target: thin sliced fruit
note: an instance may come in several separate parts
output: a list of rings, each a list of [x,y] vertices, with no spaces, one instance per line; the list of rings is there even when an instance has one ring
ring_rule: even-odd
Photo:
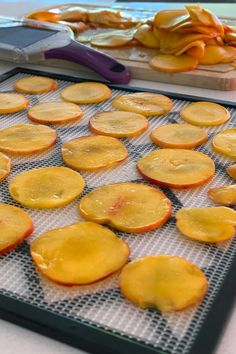
[[[65,102],[48,102],[46,103],[41,103],[34,106],[29,109],[28,114],[28,118],[33,121],[38,123],[49,124],[60,124],[73,122],[78,120],[82,118],[83,113],[79,106],[73,103]]]
[[[224,58],[225,58],[226,54],[224,47],[217,45],[206,45],[204,54],[202,58],[200,58],[199,64],[208,65],[212,65],[216,64],[221,63]]]
[[[105,84],[93,82],[84,82],[82,83],[78,83],[70,86],[63,90],[61,94],[61,97],[66,101],[79,104],[89,104],[98,103],[108,99],[111,95],[111,90]]]
[[[179,210],[176,214],[176,225],[179,230],[183,235],[195,240],[210,243],[222,242],[231,238],[235,235],[236,217],[236,212],[232,209],[225,207],[208,207],[204,208],[183,208]]]
[[[231,178],[236,179],[236,164],[234,164],[232,165],[227,167],[226,170],[228,174]]]
[[[128,157],[128,152],[124,144],[117,139],[112,137],[100,136],[85,136],[65,142],[62,146],[62,156],[65,164],[77,170],[95,171],[100,169],[114,167]]]
[[[207,133],[201,128],[193,126],[189,124],[167,124],[169,125],[164,125],[154,129],[151,134],[151,140],[156,144],[162,147],[190,149],[203,143],[207,141],[208,137]]]
[[[144,178],[155,184],[180,189],[185,189],[197,187],[206,183],[213,178],[215,170],[214,161],[209,156],[197,151],[182,149],[161,149],[149,153],[138,161],[137,166],[138,170]]]
[[[113,107],[119,110],[133,112],[144,115],[145,116],[160,115],[168,113],[171,109],[173,105],[172,101],[167,97],[163,95],[151,93],[143,92],[138,92],[140,93],[135,93],[127,95],[119,96],[114,99],[112,103]]]
[[[231,46],[226,46],[224,47],[225,53],[224,59],[220,62],[223,63],[230,63],[236,59],[236,48],[235,48]]]
[[[17,207],[2,203],[0,203],[0,221],[1,219],[0,228],[0,254],[2,254],[13,249],[21,242],[33,232],[34,227],[31,219],[29,215],[23,210]]]
[[[117,111],[107,111],[101,112],[96,114],[90,121],[90,130],[95,133],[110,136],[119,138],[124,137],[128,137],[126,138],[137,136],[143,133],[148,127],[148,120],[143,115],[131,112]]]
[[[169,255],[151,255],[133,261],[124,267],[120,275],[120,290],[125,297],[141,308],[155,308],[162,312],[179,311],[196,304],[200,302],[206,293],[208,286],[208,282],[203,272],[196,266],[183,258]]]
[[[201,102],[193,102],[188,105],[181,110],[180,114],[181,118],[189,123],[196,125],[207,126],[213,126],[223,124],[230,118],[230,112],[224,107],[216,103],[200,101]]]
[[[27,98],[20,94],[14,93],[0,93],[0,114],[5,114],[18,112],[24,110],[28,106],[29,102],[27,99]]]
[[[66,167],[52,166],[54,167],[47,167],[29,170],[18,175],[10,181],[9,187],[9,191],[13,199],[25,206],[32,208],[51,208],[63,206],[68,204],[82,193],[85,183],[80,174]]]
[[[174,73],[175,72],[182,72],[192,70],[196,68],[198,64],[198,59],[193,57],[186,54],[185,54],[178,56],[171,54],[158,54],[150,60],[149,64],[151,68],[158,71]]]
[[[166,10],[158,11],[155,16],[154,20],[154,24],[158,29],[163,30],[172,30],[178,25],[187,21],[189,21],[189,16],[186,10],[178,10],[172,9],[170,10]]]
[[[27,77],[17,80],[14,85],[14,89],[20,92],[30,94],[40,94],[48,92],[57,89],[58,85],[56,81],[48,77],[36,76],[29,76],[31,77]]]
[[[10,173],[11,166],[11,162],[10,158],[2,153],[0,153],[0,181],[4,180]]]
[[[100,187],[83,197],[80,202],[79,211],[81,215],[87,219],[98,223],[111,225],[119,230],[127,232],[143,232],[157,228],[164,224],[169,218],[171,214],[171,202],[160,190],[143,184],[128,182],[123,183],[116,183]]]
[[[212,143],[214,150],[227,156],[233,159],[236,159],[236,128],[231,128],[223,131],[219,133],[213,138]]]
[[[208,190],[208,197],[216,203],[218,204],[225,205],[232,205],[236,204],[236,185],[223,185],[225,186],[220,186],[212,188]]]
[[[137,29],[134,35],[134,38],[141,44],[146,47],[151,48],[159,48],[159,40],[156,35],[155,35],[151,26],[147,24],[143,24]]]
[[[117,271],[124,266],[128,259],[129,255],[129,247],[122,239],[118,237],[110,230],[100,225],[90,222],[79,222],[74,224],[48,231],[33,241],[30,250],[32,258],[41,272],[50,279],[58,283],[65,285],[79,285],[92,283],[107,277]]]
[[[129,43],[133,38],[134,30],[115,30],[115,31],[100,33],[93,35],[90,41],[90,42],[93,46],[102,47],[108,47],[112,48],[119,47],[123,46]]]
[[[20,125],[11,126],[0,131],[0,151],[16,155],[28,155],[38,153],[48,149],[55,143],[57,135],[56,131],[44,125],[38,125],[24,124]]]

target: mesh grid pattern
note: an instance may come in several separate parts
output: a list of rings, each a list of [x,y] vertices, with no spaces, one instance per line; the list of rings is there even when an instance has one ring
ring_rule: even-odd
[[[86,322],[94,326],[98,326],[136,340],[144,342],[151,347],[157,347],[172,354],[183,354],[188,353],[230,267],[236,252],[236,240],[228,241],[218,245],[209,245],[197,243],[181,236],[175,226],[174,216],[161,228],[150,232],[139,234],[130,234],[114,231],[121,237],[127,241],[131,250],[131,259],[136,259],[145,255],[158,254],[178,255],[192,261],[204,271],[209,281],[209,291],[201,304],[179,313],[161,314],[154,310],[146,310],[140,309],[125,300],[118,290],[118,280],[116,275],[93,285],[68,288],[52,283],[39,274],[32,262],[29,252],[29,244],[36,237],[47,230],[75,222],[80,219],[77,211],[78,199],[65,207],[52,210],[35,210],[24,208],[31,216],[35,225],[35,232],[15,250],[4,256],[0,257],[0,293],[36,306],[42,309],[49,310],[59,315]],[[157,148],[149,139],[149,134],[153,128],[163,124],[180,122],[179,111],[188,102],[180,100],[174,100],[174,107],[170,113],[160,118],[153,117],[149,119],[150,125],[148,131],[138,137],[123,140],[129,151],[129,159],[113,169],[94,173],[82,173],[87,183],[83,196],[95,187],[114,182],[133,181],[147,182],[143,181],[136,171],[135,164],[138,158]],[[8,179],[1,183],[0,201],[20,206],[12,200],[8,192],[8,183],[16,174],[33,168],[57,165],[63,165],[60,150],[62,142],[79,136],[91,134],[88,129],[88,122],[90,117],[97,112],[111,109],[111,101],[116,95],[125,94],[123,90],[113,90],[112,98],[103,103],[92,105],[81,106],[84,112],[84,117],[80,122],[54,127],[58,134],[57,144],[50,151],[30,157],[13,157],[12,162],[12,172]],[[202,187],[192,190],[165,190],[166,194],[173,203],[173,216],[175,211],[182,207],[213,206],[206,193],[209,188],[216,185],[230,183],[230,179],[225,172],[225,168],[231,163],[228,159],[212,152],[211,145],[211,138],[209,141],[196,149],[212,156],[216,164],[216,174],[213,181]],[[59,87],[57,91],[36,96],[27,96],[32,104],[43,102],[60,100],[60,91],[72,83],[59,80]],[[31,123],[27,118],[27,112],[22,112],[1,117],[1,128],[21,123]],[[18,79],[29,75],[19,73],[0,84],[0,91],[11,91],[13,83]],[[232,126],[236,116],[236,111],[231,109],[231,121],[223,126],[208,128],[209,137],[214,136],[217,132]]]

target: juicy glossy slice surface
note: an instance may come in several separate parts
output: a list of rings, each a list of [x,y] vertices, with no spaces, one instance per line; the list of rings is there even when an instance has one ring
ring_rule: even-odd
[[[2,153],[0,153],[0,181],[4,180],[4,179],[9,175],[11,167],[11,161],[8,156],[7,156]]]
[[[95,171],[100,169],[105,168],[113,167],[124,160],[128,157],[128,152],[124,144],[117,139],[112,137],[104,136],[85,136],[79,138],[73,139],[64,143],[62,146],[62,156],[65,164],[72,168],[80,170]]]
[[[144,308],[156,308],[162,312],[179,311],[200,302],[206,293],[208,286],[208,282],[203,272],[196,266],[183,258],[167,255],[153,255],[138,259],[127,264],[123,269],[120,276],[120,290],[124,296],[138,306]]]
[[[212,145],[214,149],[214,150],[227,156],[235,160],[236,160],[236,128],[232,128],[222,131],[216,135],[215,136],[212,141]]]
[[[163,95],[151,93],[143,92],[138,92],[140,93],[135,93],[127,95],[119,96],[113,100],[112,105],[115,109],[120,110],[138,113],[144,115],[144,116],[161,115],[169,112],[173,105],[172,101],[167,97]]]
[[[143,115],[132,112],[116,111],[104,111],[106,112],[97,113],[90,121],[90,129],[95,133],[115,137],[119,138],[122,137],[133,137],[139,135],[143,132],[148,128],[148,123],[147,119]]]
[[[58,85],[56,81],[48,77],[36,76],[29,76],[31,77],[27,77],[17,80],[14,85],[14,89],[18,91],[23,93],[34,94],[39,94],[51,91],[57,89]]]
[[[79,285],[92,283],[100,280],[119,270],[127,262],[129,254],[129,247],[122,239],[118,237],[110,230],[100,225],[90,222],[80,222],[74,224],[48,231],[33,241],[31,245],[31,254],[34,261],[42,273],[53,281],[66,285]]]
[[[182,189],[196,187],[208,182],[213,177],[215,170],[214,161],[209,156],[197,151],[182,149],[170,149],[161,149],[151,152],[145,156],[138,160],[137,167],[142,176],[155,184],[168,186],[173,188]]]
[[[11,126],[0,131],[0,151],[16,155],[29,155],[41,152],[50,148],[54,144],[56,140],[57,134],[55,130],[44,125],[39,125],[24,124],[20,125]]]
[[[14,248],[22,241],[32,233],[34,228],[32,221],[29,215],[23,210],[17,207],[2,203],[0,203],[0,221],[1,219],[0,226],[0,255]]]
[[[22,205],[32,208],[52,208],[65,205],[69,203],[81,194],[85,185],[85,182],[80,174],[66,167],[60,167],[54,166],[52,167],[48,167],[29,170],[18,175],[10,181],[9,187],[9,191],[12,197]]]
[[[164,125],[154,129],[151,134],[151,138],[154,143],[162,147],[181,148],[190,149],[203,143],[207,141],[208,137],[207,133],[202,129],[198,127],[187,124],[167,124],[169,125]]]
[[[149,64],[152,69],[163,72],[167,72],[171,73],[188,71],[192,70],[196,68],[198,64],[198,59],[186,54],[183,54],[179,56],[177,56],[173,54],[158,54],[150,60]]]
[[[87,219],[101,224],[108,223],[119,230],[129,232],[144,232],[158,227],[167,221],[171,213],[171,202],[160,190],[143,184],[128,182],[123,183],[119,183],[103,186],[96,189],[82,198],[80,202],[79,209],[81,215]]]
[[[63,90],[61,94],[62,99],[69,102],[80,104],[89,104],[98,103],[108,99],[111,95],[111,90],[105,84],[93,82],[84,82],[82,83],[78,83],[70,86]]]
[[[176,213],[177,227],[182,234],[192,239],[203,242],[212,243],[221,242],[231,238],[235,235],[236,217],[236,211],[227,207],[207,207],[203,208],[182,208]]]
[[[28,106],[29,102],[27,98],[20,94],[14,93],[0,93],[0,114],[5,114],[18,112],[23,110]]]
[[[235,205],[236,203],[236,184],[232,185],[227,185],[215,187],[208,190],[208,197],[216,203],[218,204],[225,205]]]
[[[120,47],[125,45],[129,43],[133,38],[133,30],[115,30],[115,31],[100,33],[93,35],[90,41],[91,44],[98,47],[104,47],[111,48]]]

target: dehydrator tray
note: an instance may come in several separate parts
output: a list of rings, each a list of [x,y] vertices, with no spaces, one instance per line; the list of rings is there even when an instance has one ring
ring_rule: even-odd
[[[214,179],[206,185],[195,189],[186,190],[162,189],[173,203],[173,214],[167,223],[160,228],[146,233],[133,234],[114,232],[128,242],[131,250],[130,260],[153,254],[167,254],[181,256],[191,261],[203,270],[209,280],[209,289],[202,303],[181,312],[162,314],[153,309],[140,309],[123,298],[118,288],[118,276],[116,275],[95,284],[86,286],[66,287],[54,284],[37,272],[29,253],[29,246],[32,240],[47,230],[75,222],[80,219],[77,211],[78,199],[67,206],[53,210],[36,210],[24,208],[31,216],[35,225],[35,232],[16,249],[0,258],[0,317],[93,353],[106,354],[208,354],[212,352],[235,299],[236,289],[235,275],[236,269],[236,238],[220,244],[204,244],[193,241],[180,235],[175,226],[175,211],[182,207],[213,206],[206,193],[210,187],[232,182],[224,170],[232,161],[213,152],[211,148],[211,138],[218,132],[234,125],[236,117],[236,104],[217,100],[212,100],[226,106],[231,112],[231,120],[222,126],[207,128],[210,140],[196,149],[212,157],[217,165]],[[87,182],[83,195],[98,186],[115,182],[134,181],[146,183],[136,171],[135,164],[140,157],[157,148],[148,138],[152,129],[162,124],[180,122],[179,110],[190,101],[211,100],[177,94],[163,93],[174,100],[174,106],[171,112],[161,117],[149,117],[150,126],[148,130],[140,136],[130,139],[122,139],[129,151],[129,158],[116,168],[94,173],[81,173]],[[61,144],[65,141],[79,136],[91,134],[88,128],[88,120],[97,112],[111,109],[111,101],[115,96],[140,91],[163,92],[145,89],[137,89],[132,86],[109,85],[113,91],[112,97],[106,101],[95,105],[81,105],[84,112],[84,118],[77,123],[54,126],[58,134],[57,144],[47,152],[29,157],[12,157],[12,173],[0,186],[0,201],[14,205],[18,205],[8,194],[8,183],[16,174],[29,169],[63,164],[60,152]],[[32,105],[41,102],[60,100],[60,91],[74,82],[89,81],[67,76],[21,68],[17,68],[1,76],[0,81],[0,92],[11,92],[13,83],[18,79],[32,75],[48,76],[58,80],[59,87],[56,91],[39,95],[26,95]],[[13,114],[1,115],[0,128],[22,123],[28,123],[27,111]]]

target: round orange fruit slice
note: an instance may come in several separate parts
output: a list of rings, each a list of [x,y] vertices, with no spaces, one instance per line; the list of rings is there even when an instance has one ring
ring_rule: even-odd
[[[148,121],[143,115],[131,112],[117,111],[107,111],[105,112],[97,113],[90,121],[90,130],[95,133],[110,136],[119,138],[124,137],[130,138],[131,137],[137,136],[143,133],[148,127]]]
[[[214,126],[218,125],[223,124],[230,118],[230,114],[228,110],[222,106],[218,104],[210,102],[193,102],[182,109],[180,113],[181,118],[187,122],[195,125],[210,126]]]
[[[161,185],[179,189],[184,189],[197,187],[206,183],[213,177],[215,170],[214,161],[209,156],[197,151],[182,149],[161,149],[149,153],[138,161],[137,166],[138,170],[144,178],[158,185]]]
[[[70,86],[63,90],[61,94],[62,99],[66,101],[78,104],[93,104],[101,102],[108,99],[111,95],[111,90],[105,84],[93,82],[84,82],[82,83],[78,83]]]
[[[234,164],[232,165],[227,167],[226,170],[226,171],[231,178],[236,179],[236,164]]]
[[[135,260],[125,266],[122,270],[119,281],[120,289],[122,293],[125,297],[136,305],[142,308],[156,308],[162,312],[179,311],[198,303],[203,299],[208,287],[208,282],[203,272],[196,266],[183,258],[169,255],[151,255]]]
[[[73,103],[65,102],[48,102],[46,103],[38,104],[30,108],[28,112],[28,118],[33,121],[38,123],[47,124],[59,124],[70,123],[82,119],[83,113],[79,106]]]
[[[112,105],[115,109],[120,110],[126,111],[133,112],[146,116],[161,115],[168,113],[171,109],[173,105],[172,101],[167,97],[163,95],[153,93],[141,92],[116,97],[113,101]]]
[[[204,208],[184,208],[179,210],[176,214],[176,225],[179,230],[183,235],[195,240],[203,242],[212,243],[221,242],[227,240],[231,238],[235,235],[236,217],[236,211],[227,207],[206,207]]]
[[[11,166],[11,162],[8,156],[7,156],[2,153],[0,153],[0,181],[4,180],[10,173]]]
[[[128,245],[120,238],[115,235],[112,231],[100,225],[90,222],[79,222],[74,224],[51,230],[40,236],[32,242],[30,251],[33,259],[39,269],[46,277],[58,283],[65,285],[82,285],[96,282],[107,277],[122,268],[127,261],[130,253]]]
[[[233,159],[236,159],[236,128],[231,128],[223,131],[219,133],[213,138],[212,143],[214,150],[229,157]]]
[[[36,125],[24,124],[20,125],[11,126],[0,131],[0,151],[16,155],[29,155],[41,152],[46,150],[50,148],[56,141],[57,135],[55,130],[48,127],[44,125]]]
[[[201,128],[187,124],[167,124],[169,125],[164,125],[154,129],[151,134],[151,140],[156,144],[162,147],[175,148],[179,148],[190,149],[203,143],[207,141],[208,137],[207,133]]]
[[[162,54],[160,53],[151,59],[149,63],[150,67],[155,70],[163,72],[167,72],[171,73],[188,71],[192,70],[196,68],[198,64],[198,59],[193,57],[186,54],[185,54],[178,56],[171,54]]]
[[[225,205],[235,205],[236,203],[236,186],[235,184],[233,185],[227,185],[215,187],[208,190],[208,197],[213,201],[218,204]]]
[[[85,183],[80,174],[66,167],[52,166],[54,167],[49,167],[34,169],[21,173],[11,180],[9,184],[9,191],[13,199],[14,199],[21,204],[27,207],[34,208],[53,208],[63,206],[68,204],[82,193]]]
[[[29,102],[27,99],[27,98],[20,94],[14,93],[0,93],[0,114],[4,114],[15,113],[24,110],[28,106]]]
[[[77,170],[95,171],[103,168],[107,168],[114,167],[128,157],[128,152],[124,144],[117,139],[112,137],[102,136],[86,136],[78,138],[65,142],[62,146],[62,156],[65,164]]]
[[[52,79],[47,77],[37,76],[29,76],[31,77],[27,77],[17,80],[14,85],[14,89],[18,91],[19,92],[30,94],[40,94],[48,92],[57,89],[58,85],[56,81]]]
[[[103,224],[107,223],[119,230],[127,232],[143,232],[157,228],[164,224],[169,218],[171,214],[171,202],[161,191],[147,185],[129,182],[117,183],[104,186],[98,188],[82,198],[80,202],[79,209],[80,214],[87,219],[95,222]]]
[[[0,254],[2,254],[13,249],[21,242],[33,232],[34,227],[32,221],[30,217],[26,212],[19,208],[8,204],[0,203],[0,221],[1,219],[0,228]]]

